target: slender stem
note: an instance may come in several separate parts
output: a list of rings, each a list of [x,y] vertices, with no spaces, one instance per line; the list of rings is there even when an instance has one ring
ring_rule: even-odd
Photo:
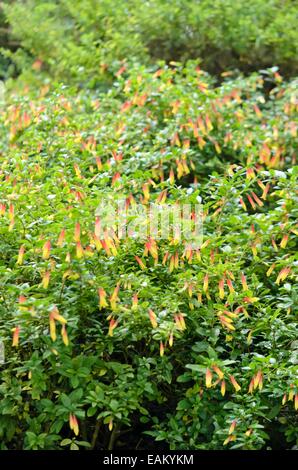
[[[108,446],[108,450],[113,450],[116,439],[118,435],[118,430],[117,426],[115,426],[111,434]]]
[[[95,447],[97,440],[101,424],[101,421],[98,420],[96,423],[94,431],[92,437],[91,445],[90,450],[93,450]]]

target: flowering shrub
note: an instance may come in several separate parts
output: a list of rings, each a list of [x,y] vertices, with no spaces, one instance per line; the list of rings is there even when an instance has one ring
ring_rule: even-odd
[[[297,321],[297,181],[296,150],[297,118],[296,81],[286,82],[275,69],[236,78],[228,74],[220,86],[193,62],[168,66],[120,68],[115,74],[113,85],[107,93],[52,85],[8,96],[1,113],[0,280],[0,329],[6,356],[1,366],[0,405],[0,449],[112,448],[120,445],[146,447],[154,438],[170,449],[234,449],[291,448],[297,444],[298,364]],[[174,202],[203,205],[203,243],[198,249],[172,235],[165,239],[118,238],[116,233],[99,235],[100,216],[95,215],[99,203],[124,195],[127,205]],[[138,430],[141,434],[139,443],[130,436]]]
[[[202,0],[198,1],[182,0],[148,0],[144,2],[137,0],[82,0],[78,1],[68,0],[55,1],[43,0],[4,0],[3,7],[12,43],[19,42],[20,47],[15,51],[15,47],[11,44],[13,62],[26,80],[35,80],[40,73],[47,78],[94,86],[111,81],[111,73],[119,69],[121,62],[130,64],[136,61],[148,64],[160,59],[165,61],[195,59],[200,58],[204,69],[217,74],[228,69],[237,69],[247,72],[258,69],[278,66],[290,76],[297,74],[298,67],[297,52],[298,47],[297,18],[297,0],[249,0]]]

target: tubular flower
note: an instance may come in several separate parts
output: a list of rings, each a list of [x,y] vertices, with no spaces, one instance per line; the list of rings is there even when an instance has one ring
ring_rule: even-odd
[[[223,299],[225,297],[224,286],[224,278],[222,278],[219,282],[219,286],[218,284],[219,290],[219,295],[220,299]]]
[[[51,243],[48,239],[48,242],[47,240],[43,246],[42,253],[42,255],[43,259],[48,259],[50,255],[51,245]]]
[[[77,436],[79,433],[79,428],[78,421],[75,415],[71,413],[69,416],[69,424],[70,428],[74,433]]]
[[[229,435],[230,435],[234,432],[237,422],[236,420],[233,420],[229,429]]]
[[[209,277],[207,273],[204,277],[203,286],[203,291],[206,293],[208,291],[209,281]]]
[[[241,282],[243,287],[243,291],[249,290],[248,289],[246,278],[244,274],[242,272],[241,274]]]
[[[269,268],[266,273],[267,277],[269,277],[272,273],[275,268],[275,267],[276,266],[274,262]]]
[[[290,273],[291,269],[290,267],[285,267],[283,268],[282,268],[278,275],[276,280],[276,284],[279,285],[281,281],[284,281]]]
[[[42,283],[41,283],[43,288],[46,289],[47,289],[49,284],[50,278],[50,271],[46,271],[44,274],[42,279]]]
[[[77,241],[76,244],[76,255],[78,259],[81,259],[84,255],[84,253],[82,245],[80,241]]]
[[[231,279],[227,279],[227,284],[230,291],[230,293],[234,293],[235,292]]]
[[[205,379],[206,387],[209,388],[212,386],[212,373],[208,367],[206,370]]]
[[[51,317],[55,320],[59,321],[62,325],[67,323],[67,321],[59,312],[58,308],[56,307],[54,307],[50,314]]]
[[[221,395],[224,396],[225,396],[226,389],[226,385],[225,380],[222,380],[221,385]]]
[[[63,245],[65,237],[65,234],[66,232],[64,228],[60,233],[57,241],[57,246],[61,247]]]
[[[212,368],[221,380],[222,378],[223,380],[224,374],[215,363],[213,366],[212,364]]]
[[[74,236],[74,240],[75,242],[79,242],[80,241],[80,237],[81,231],[80,224],[78,221],[75,226]]]
[[[113,336],[114,329],[115,329],[118,323],[119,322],[112,317],[109,324],[108,336]]]
[[[140,257],[136,256],[135,257],[135,258],[139,265],[142,270],[145,270],[146,268],[145,264],[143,262]]]
[[[135,310],[137,309],[138,305],[138,296],[136,292],[134,295],[133,293],[132,302],[132,309]]]
[[[242,207],[245,211],[247,211],[247,207],[245,203],[241,197],[240,198],[239,200]]]
[[[240,386],[235,379],[234,376],[231,375],[230,377],[230,381],[235,389],[236,393],[237,392],[242,388]]]
[[[157,319],[156,315],[152,309],[149,309],[149,318],[153,329],[157,328]]]
[[[117,283],[117,284],[110,298],[110,303],[112,310],[116,310],[116,302],[120,300],[119,299],[118,295],[120,287],[120,283]]]
[[[67,333],[65,324],[62,324],[61,333],[62,338],[63,342],[67,347],[69,345],[69,341]]]
[[[280,243],[280,247],[283,248],[285,248],[288,242],[289,236],[290,235],[286,234],[285,235],[284,234]]]
[[[23,264],[24,255],[25,251],[25,247],[26,246],[22,245],[19,250],[17,261],[18,266]]]
[[[13,347],[17,347],[19,344],[19,338],[20,328],[21,327],[17,326],[12,330],[13,332],[13,336],[12,345]]]

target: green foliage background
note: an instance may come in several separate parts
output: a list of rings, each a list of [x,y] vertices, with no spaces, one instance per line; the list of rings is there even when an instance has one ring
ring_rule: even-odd
[[[296,75],[298,66],[297,0],[252,0],[248,2],[244,0],[205,0],[198,1],[180,0],[150,0],[143,2],[136,0],[82,0],[78,1],[68,0],[51,1],[47,0],[24,0],[3,3],[3,9],[8,20],[12,38],[22,46],[13,57],[18,69],[28,75],[28,67],[36,57],[42,60],[45,73],[58,80],[97,85],[102,79],[101,74],[107,75],[105,79],[110,78],[110,73],[119,69],[119,61],[140,62],[148,64],[160,59],[167,61],[194,59],[201,58],[203,68],[213,74],[236,68],[246,72],[273,66],[281,66],[284,74]]]
[[[5,348],[5,361],[0,366],[0,449],[69,449],[156,448],[158,441],[162,449],[297,449],[298,369],[297,314],[297,78],[297,1],[184,1],[42,1],[30,0],[3,3],[2,68],[6,91],[1,98],[0,133],[0,329]],[[124,195],[146,205],[148,189],[151,203],[164,197],[169,204],[202,202],[204,209],[204,236],[202,249],[190,252],[186,242],[176,243],[174,239],[156,240],[158,256],[139,239],[97,240],[95,234],[95,211],[100,201]],[[50,242],[50,253],[45,253],[46,243]],[[56,335],[50,329],[55,323]]]

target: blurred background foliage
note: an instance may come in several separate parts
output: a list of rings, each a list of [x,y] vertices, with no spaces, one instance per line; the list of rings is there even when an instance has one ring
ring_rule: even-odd
[[[149,64],[158,60],[169,62],[200,58],[202,68],[213,74],[232,69],[237,69],[245,73],[267,67],[278,66],[284,75],[291,76],[297,74],[298,66],[297,0],[285,0],[204,0],[200,1],[178,0],[149,0],[145,1],[133,0],[83,0],[78,1],[68,0],[7,0],[2,3],[0,21],[0,42],[2,47],[1,74],[5,77],[22,73],[28,81],[30,74],[43,73],[58,81],[65,81],[81,85],[87,82],[92,86],[107,82],[123,62]]]

